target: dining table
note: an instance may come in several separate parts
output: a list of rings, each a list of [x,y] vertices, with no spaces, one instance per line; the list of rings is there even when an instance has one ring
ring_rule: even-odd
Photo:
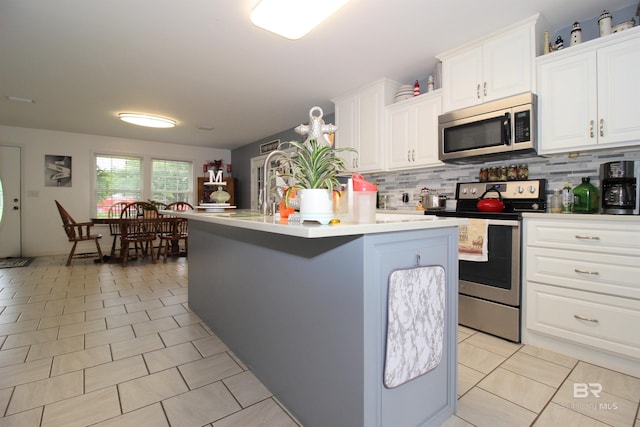
[[[180,219],[174,216],[161,214],[156,218],[151,218],[150,220],[158,223],[157,226],[158,231],[170,229],[175,226]],[[118,263],[122,262],[122,258],[120,255],[116,255],[117,240],[120,235],[115,233],[113,236],[113,242],[111,251],[109,255],[103,255],[103,261],[111,263]],[[97,217],[95,218],[91,218],[91,222],[95,225],[108,225],[121,224],[121,221],[130,219],[126,218],[112,217]],[[185,256],[184,251],[180,253],[179,246],[179,241],[176,240],[171,242],[171,253]]]

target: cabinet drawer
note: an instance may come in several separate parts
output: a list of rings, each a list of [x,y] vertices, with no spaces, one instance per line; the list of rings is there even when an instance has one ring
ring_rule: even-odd
[[[544,283],[605,294],[640,299],[640,263],[637,256],[609,255],[603,254],[533,247],[526,247],[526,280]]]
[[[525,219],[525,225],[527,245],[594,252],[614,253],[624,255],[640,255],[640,222],[627,221],[623,222],[603,221],[582,221],[558,219],[540,220],[531,220]]]
[[[529,329],[612,352],[640,359],[640,350],[638,338],[640,334],[640,301],[636,300],[606,296],[529,282],[527,282],[527,295],[528,303],[526,324]]]

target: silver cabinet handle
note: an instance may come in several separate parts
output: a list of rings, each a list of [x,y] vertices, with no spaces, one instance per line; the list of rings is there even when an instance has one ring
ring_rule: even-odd
[[[480,99],[480,84],[477,84],[477,99]]]
[[[575,314],[574,313],[574,318],[578,319],[579,320],[586,321],[594,323],[598,323],[600,322],[596,319],[585,318],[585,317]]]
[[[588,240],[599,240],[601,239],[597,236],[578,235],[575,235],[576,240],[577,239]]]
[[[602,119],[600,119],[599,126],[599,132],[601,137],[605,136],[604,135],[604,120]]]
[[[411,160],[411,150],[408,150],[407,153],[407,161],[410,162]]]
[[[590,122],[590,126],[589,130],[590,136],[592,139],[594,136],[594,122],[592,119]]]
[[[415,161],[415,150],[411,150],[412,156],[412,161],[416,162]]]
[[[574,269],[574,272],[581,274],[594,275],[599,275],[599,272],[595,271],[589,271],[578,269]]]
[[[485,97],[487,96],[487,82],[484,82],[483,88],[483,92]]]

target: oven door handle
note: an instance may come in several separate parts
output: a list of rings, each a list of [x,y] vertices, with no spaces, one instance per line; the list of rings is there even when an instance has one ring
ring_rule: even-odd
[[[520,221],[516,220],[509,220],[491,219],[487,219],[488,223],[488,225],[505,226],[519,227],[520,223]]]

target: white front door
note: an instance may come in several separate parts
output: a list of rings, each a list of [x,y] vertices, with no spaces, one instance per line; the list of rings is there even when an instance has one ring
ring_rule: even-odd
[[[20,179],[21,147],[0,146],[0,258],[21,256],[21,220]]]

